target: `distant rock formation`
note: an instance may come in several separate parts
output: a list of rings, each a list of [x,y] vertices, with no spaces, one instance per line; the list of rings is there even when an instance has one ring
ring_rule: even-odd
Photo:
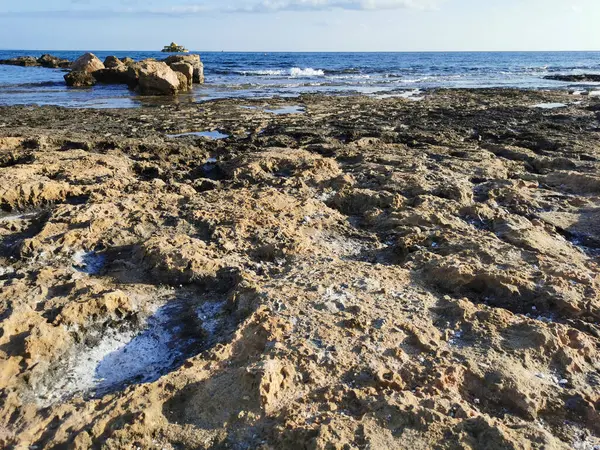
[[[72,63],[68,60],[59,58],[49,54],[45,54],[38,58],[31,56],[22,56],[4,60],[0,60],[0,65],[11,65],[23,67],[35,67],[58,68],[69,68]]]
[[[189,51],[184,47],[179,45],[174,42],[173,41],[170,45],[166,46],[162,49],[162,52],[169,53],[188,53]]]
[[[68,86],[75,87],[89,87],[97,83],[108,84],[124,84],[143,95],[172,95],[190,90],[194,83],[204,83],[203,65],[199,55],[173,55],[163,61],[158,61],[151,59],[136,62],[130,58],[120,59],[114,56],[108,56],[103,63],[92,53],[86,53],[73,63],[71,72],[65,75],[65,80]]]
[[[600,82],[600,74],[566,74],[568,75],[561,74],[556,75],[549,75],[544,77],[544,79],[559,81],[570,82]]]
[[[87,52],[73,62],[44,53],[39,59],[32,56],[23,56],[6,60],[0,60],[0,64],[28,67],[68,68],[72,70],[63,77],[68,87],[91,87],[98,83],[105,84],[123,84],[143,95],[170,95],[190,90],[194,84],[204,83],[204,68],[199,55],[173,55],[161,61],[150,59],[137,62],[128,57],[121,59],[114,56],[108,56],[103,63],[95,54]]]

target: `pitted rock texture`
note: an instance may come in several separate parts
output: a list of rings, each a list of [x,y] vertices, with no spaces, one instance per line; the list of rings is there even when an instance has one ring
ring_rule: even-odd
[[[0,397],[0,444],[1,448],[150,449],[593,449],[600,445],[600,279],[598,269],[600,250],[600,146],[598,98],[574,98],[567,93],[500,90],[456,91],[428,91],[420,102],[397,98],[304,96],[297,99],[235,100],[104,111],[21,107],[0,108]],[[221,140],[171,135],[215,129],[231,136]],[[297,105],[306,108],[303,114],[273,115],[266,110]],[[530,107],[543,101],[568,104],[558,111]]]

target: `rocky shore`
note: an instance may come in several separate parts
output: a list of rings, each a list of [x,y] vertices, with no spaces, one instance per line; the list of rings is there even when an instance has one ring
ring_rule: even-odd
[[[73,62],[52,55],[46,54],[38,58],[27,56],[4,60],[0,60],[0,65],[12,65],[26,67],[37,67],[69,69],[68,73],[64,76],[67,86],[79,88],[93,86],[98,83],[105,84],[120,84],[125,85],[143,95],[173,95],[190,90],[194,84],[204,84],[204,67],[199,55],[172,55],[162,61],[148,59],[137,62],[130,58],[120,59],[114,56],[108,56],[103,63],[94,53],[86,53]]]
[[[0,108],[0,427],[0,447],[10,449],[480,449],[595,449],[600,447],[600,274],[600,98],[555,92],[504,90],[427,91],[422,100],[308,95],[296,99],[238,100],[117,110],[82,110],[27,106]]]

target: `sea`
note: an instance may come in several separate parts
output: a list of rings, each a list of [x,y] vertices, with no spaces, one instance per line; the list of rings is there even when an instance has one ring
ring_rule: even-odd
[[[105,108],[123,108],[157,104],[166,102],[197,103],[223,98],[250,98],[295,97],[307,93],[325,93],[334,95],[411,96],[417,97],[421,91],[436,88],[481,88],[508,87],[528,89],[600,89],[600,83],[576,84],[543,79],[548,74],[567,74],[600,73],[600,52],[424,52],[368,53],[277,53],[191,52],[200,54],[205,66],[206,83],[174,98],[142,97],[128,90],[125,86],[101,85],[86,89],[66,88],[63,78],[65,72],[59,69],[29,68],[0,65],[0,105],[56,105],[66,107]],[[0,60],[21,56],[39,56],[46,52],[72,61],[84,52],[47,50],[34,51],[14,50],[0,50]],[[148,58],[165,58],[165,53],[134,51],[95,51],[96,55],[103,60],[106,56],[131,57],[136,60]]]

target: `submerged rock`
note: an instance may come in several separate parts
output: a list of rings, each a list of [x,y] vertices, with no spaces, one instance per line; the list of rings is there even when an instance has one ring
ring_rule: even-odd
[[[570,82],[600,82],[600,74],[561,74],[557,75],[549,75],[544,77],[544,79],[559,81]]]

